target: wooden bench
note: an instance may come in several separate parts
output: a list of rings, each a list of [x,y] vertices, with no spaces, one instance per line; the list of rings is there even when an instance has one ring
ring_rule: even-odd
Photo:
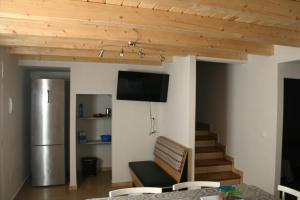
[[[130,173],[132,177],[133,185],[137,187],[153,187],[170,188],[173,184],[185,181],[187,181],[187,160],[189,149],[163,136],[159,136],[156,141],[154,149],[154,161],[145,161],[129,162]]]

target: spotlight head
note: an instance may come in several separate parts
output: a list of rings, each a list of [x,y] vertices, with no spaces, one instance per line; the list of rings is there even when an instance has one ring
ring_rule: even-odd
[[[137,43],[132,41],[128,41],[128,47],[134,47],[138,44]]]
[[[160,61],[163,62],[165,61],[165,57],[161,54],[160,55]]]
[[[119,57],[124,57],[124,52],[123,48],[122,48],[119,55],[121,56]]]
[[[140,49],[138,53],[139,56],[142,60],[144,58],[146,54],[144,53],[143,49]]]
[[[104,51],[104,50],[105,49],[101,48],[98,54],[98,57],[103,57]]]

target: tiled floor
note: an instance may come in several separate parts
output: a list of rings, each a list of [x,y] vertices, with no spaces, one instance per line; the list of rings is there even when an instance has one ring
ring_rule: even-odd
[[[95,177],[91,177],[85,178],[80,181],[78,185],[78,191],[70,191],[68,185],[62,186],[40,187],[32,187],[30,180],[26,182],[21,190],[17,195],[16,200],[76,200],[89,198],[102,197],[107,197],[109,191],[115,189],[119,189],[111,186],[111,171],[107,172],[101,172]]]

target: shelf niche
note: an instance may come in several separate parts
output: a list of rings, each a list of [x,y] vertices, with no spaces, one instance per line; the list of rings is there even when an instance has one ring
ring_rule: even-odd
[[[106,111],[106,108],[112,108],[112,95],[108,94],[77,94],[76,99],[76,118],[77,116],[76,125],[77,147],[77,171],[80,172],[81,170],[81,157],[97,157],[100,161],[96,164],[98,164],[97,168],[111,168],[111,142],[105,142],[101,141],[101,134],[111,134],[111,116],[99,117],[93,117],[97,114],[101,114],[105,115]],[[86,136],[86,141],[79,141],[79,132],[85,132]],[[83,114],[84,115],[80,116],[79,111],[79,105],[82,104]]]

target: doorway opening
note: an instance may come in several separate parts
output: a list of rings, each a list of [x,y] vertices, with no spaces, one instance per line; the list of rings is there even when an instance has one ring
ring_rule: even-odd
[[[225,145],[226,143],[227,118],[228,108],[228,78],[229,64],[223,63],[201,61],[197,61],[196,76],[196,127],[201,127],[209,125],[210,131],[217,133],[221,142]]]
[[[284,92],[283,115],[283,124],[282,151],[281,174],[281,184],[292,188],[300,191],[300,159],[299,155],[300,149],[299,142],[300,144],[300,125],[299,121],[300,117],[300,79],[296,79],[284,78]],[[288,199],[295,199],[289,196]]]
[[[64,105],[60,106],[65,109],[60,112],[63,112],[65,117],[64,118],[64,135],[63,139],[61,143],[64,149],[62,155],[64,162],[64,167],[65,184],[68,184],[69,180],[69,173],[70,169],[69,164],[69,121],[70,95],[70,70],[66,68],[59,69],[50,67],[49,68],[43,67],[44,68],[29,67],[25,67],[23,73],[23,126],[26,132],[26,143],[31,144],[26,151],[31,152],[27,154],[29,155],[34,153],[32,149],[33,148],[32,139],[32,133],[33,131],[31,126],[32,108],[31,109],[32,101],[31,97],[32,89],[32,81],[39,79],[60,80],[64,80],[64,87],[62,93],[64,93]],[[33,160],[34,156],[32,154],[29,159]],[[31,185],[31,181],[29,180],[27,185]],[[33,169],[31,169],[31,174],[33,173]],[[56,100],[52,94],[54,101]]]

